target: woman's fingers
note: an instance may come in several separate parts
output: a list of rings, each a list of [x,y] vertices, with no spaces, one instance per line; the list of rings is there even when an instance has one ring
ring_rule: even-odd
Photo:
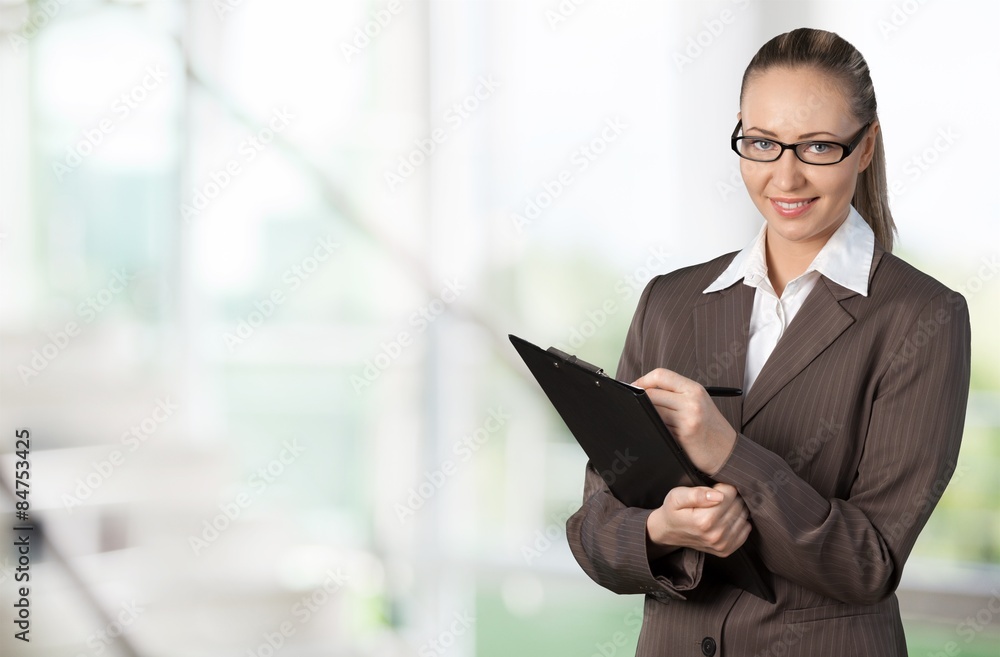
[[[708,508],[718,505],[725,500],[724,494],[716,489],[702,486],[703,487],[677,487],[671,490],[665,498],[664,504],[669,506],[674,510],[689,508]]]
[[[701,387],[697,383],[671,370],[664,368],[657,368],[647,373],[632,383],[632,385],[646,389],[654,388],[679,393],[685,392],[696,386]]]
[[[733,486],[726,484],[717,484],[713,487],[678,487],[671,490],[665,498],[662,506],[654,511],[647,519],[647,531],[652,541],[662,546],[677,547],[689,547],[719,556],[728,556],[744,543],[752,530],[746,506]]]
[[[663,423],[668,427],[681,447],[696,466],[704,472],[715,473],[724,465],[736,443],[737,433],[722,414],[700,384],[677,373],[663,368],[659,368],[649,372],[635,381],[634,385],[642,387],[646,392]]]

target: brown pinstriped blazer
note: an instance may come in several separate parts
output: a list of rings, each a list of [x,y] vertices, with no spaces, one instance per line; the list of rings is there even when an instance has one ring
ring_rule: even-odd
[[[715,403],[739,434],[732,456],[714,478],[735,486],[749,507],[753,526],[751,537],[775,577],[776,605],[720,582],[704,565],[702,553],[687,548],[651,563],[647,556],[645,522],[650,510],[623,507],[612,495],[600,476],[587,466],[583,507],[567,521],[568,544],[583,570],[600,585],[620,594],[645,594],[644,616],[637,656],[757,657],[801,655],[810,657],[889,656],[907,654],[895,592],[908,553],[955,469],[964,423],[970,376],[970,325],[965,299],[876,245],[867,298],[822,277],[786,331],[745,398],[717,398]],[[741,282],[716,293],[701,293],[728,265],[734,253],[653,279],[641,295],[616,376],[628,382],[657,367],[670,368],[705,385],[742,386],[754,289]]]

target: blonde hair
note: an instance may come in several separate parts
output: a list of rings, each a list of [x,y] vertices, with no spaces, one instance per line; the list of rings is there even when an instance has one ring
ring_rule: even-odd
[[[841,88],[855,118],[863,124],[877,120],[877,102],[867,62],[854,46],[835,33],[807,28],[799,28],[771,39],[760,48],[747,66],[742,81],[740,95],[741,104],[749,81],[756,75],[775,67],[811,67],[828,74],[842,84]],[[896,228],[889,206],[883,138],[880,129],[876,136],[873,157],[867,168],[859,174],[852,204],[872,228],[877,241],[891,253]]]

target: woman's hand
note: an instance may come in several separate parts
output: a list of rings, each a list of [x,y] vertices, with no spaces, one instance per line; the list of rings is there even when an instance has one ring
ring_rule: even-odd
[[[644,388],[661,418],[695,466],[700,470],[710,475],[718,471],[726,462],[736,442],[736,432],[719,411],[703,386],[672,371],[659,367],[638,379],[632,385]]]
[[[650,542],[650,557],[655,558],[667,554],[678,548],[688,547],[722,557],[729,556],[747,540],[751,530],[747,509],[733,486],[720,483],[711,488],[705,487],[676,487],[667,494],[662,505],[648,516],[646,524],[647,536]]]

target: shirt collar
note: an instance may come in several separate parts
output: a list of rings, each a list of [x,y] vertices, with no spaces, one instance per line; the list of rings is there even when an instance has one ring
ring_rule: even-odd
[[[838,284],[863,296],[867,296],[875,240],[873,231],[852,205],[847,218],[829,239],[804,273],[815,271]],[[711,293],[727,288],[741,280],[749,286],[756,287],[767,275],[765,251],[766,222],[753,240],[736,255],[722,274],[702,292]]]

